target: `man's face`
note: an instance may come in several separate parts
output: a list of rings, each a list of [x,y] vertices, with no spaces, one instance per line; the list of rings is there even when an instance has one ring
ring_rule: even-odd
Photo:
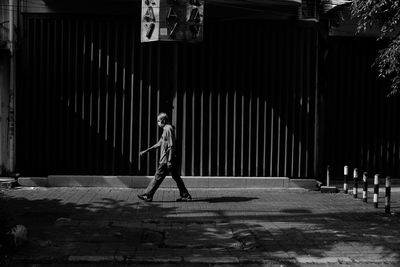
[[[161,128],[163,128],[165,125],[164,120],[159,118],[158,117],[157,122],[158,126]]]

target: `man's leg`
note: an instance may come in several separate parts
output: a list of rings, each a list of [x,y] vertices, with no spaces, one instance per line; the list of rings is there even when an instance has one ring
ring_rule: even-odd
[[[176,183],[179,190],[180,194],[181,197],[185,197],[190,196],[190,195],[179,173],[177,168],[175,166],[171,166],[169,169],[170,172],[172,177]]]
[[[145,191],[145,193],[148,197],[152,198],[156,191],[159,187],[166,176],[168,172],[168,170],[166,164],[160,164],[153,179],[151,181]]]

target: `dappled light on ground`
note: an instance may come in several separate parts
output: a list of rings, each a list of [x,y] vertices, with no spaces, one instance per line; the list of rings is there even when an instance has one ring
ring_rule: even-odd
[[[139,190],[129,189],[81,188],[83,189],[51,188],[47,189],[19,189],[6,192],[2,213],[7,214],[14,223],[27,225],[29,232],[29,244],[15,253],[16,259],[36,255],[60,260],[75,255],[110,255],[136,259],[140,257],[174,257],[178,259],[194,257],[231,257],[243,261],[247,260],[255,261],[264,259],[295,260],[304,257],[320,259],[332,257],[355,263],[363,260],[367,262],[386,261],[400,263],[400,239],[399,216],[385,216],[382,209],[374,209],[371,204],[366,204],[342,194],[322,194],[318,192],[280,190],[274,191],[252,190],[215,190],[211,191],[201,190],[191,192],[194,198],[193,202],[181,203],[173,201],[179,196],[176,190],[162,190],[158,191],[153,202],[145,203],[138,200],[136,196]],[[156,248],[158,255],[153,253]]]

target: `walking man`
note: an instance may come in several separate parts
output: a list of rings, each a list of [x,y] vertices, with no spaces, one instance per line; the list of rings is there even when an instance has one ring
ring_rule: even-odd
[[[160,113],[157,118],[157,125],[164,130],[161,137],[157,143],[151,147],[145,150],[140,152],[139,155],[142,156],[146,153],[150,151],[155,149],[160,148],[160,156],[159,165],[155,175],[143,194],[139,194],[137,197],[147,202],[151,202],[155,193],[168,173],[171,173],[172,178],[174,179],[176,183],[180,193],[180,198],[175,201],[190,201],[192,198],[184,184],[183,180],[182,180],[178,171],[178,165],[176,153],[176,142],[175,137],[174,128],[169,122],[168,117],[166,113]]]

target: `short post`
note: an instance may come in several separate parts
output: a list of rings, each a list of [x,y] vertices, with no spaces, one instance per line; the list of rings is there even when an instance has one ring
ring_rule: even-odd
[[[354,168],[353,175],[354,182],[353,191],[353,197],[355,198],[359,197],[357,196],[358,190],[358,169],[356,168]]]
[[[363,174],[363,202],[367,202],[368,192],[368,174],[369,173],[365,172]]]
[[[391,192],[391,177],[389,176],[386,177],[385,188],[385,212],[386,214],[390,214],[390,210]]]
[[[344,193],[347,194],[348,192],[348,166],[344,166],[344,186],[343,184]]]
[[[374,177],[374,192],[373,199],[374,207],[377,208],[378,208],[378,204],[379,190],[379,174],[375,174]]]
[[[321,186],[321,193],[337,193],[338,191],[336,187],[334,186],[330,186],[330,167],[328,164],[326,171],[326,186]]]
[[[328,164],[326,174],[326,184],[328,188],[330,185],[330,167]]]

